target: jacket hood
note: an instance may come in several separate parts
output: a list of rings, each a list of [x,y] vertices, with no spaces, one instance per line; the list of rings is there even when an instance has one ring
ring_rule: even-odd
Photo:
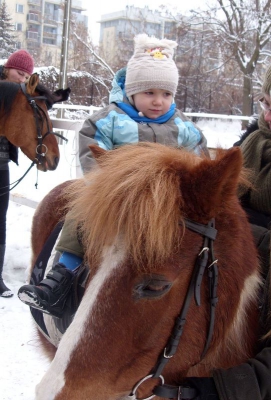
[[[109,103],[115,103],[117,104],[122,102],[128,103],[130,104],[126,96],[125,89],[124,90],[125,85],[126,71],[126,67],[117,71],[113,79],[112,84],[112,89],[109,96]]]

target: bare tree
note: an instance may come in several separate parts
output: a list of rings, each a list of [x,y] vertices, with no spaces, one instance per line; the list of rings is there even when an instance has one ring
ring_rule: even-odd
[[[216,0],[216,6],[199,13],[193,12],[197,19],[202,19],[220,53],[223,69],[226,70],[228,65],[235,63],[237,69],[241,75],[243,80],[242,99],[242,114],[248,116],[253,113],[253,77],[256,77],[257,73],[256,67],[266,62],[266,58],[271,56],[271,49],[268,45],[271,38],[271,0]]]

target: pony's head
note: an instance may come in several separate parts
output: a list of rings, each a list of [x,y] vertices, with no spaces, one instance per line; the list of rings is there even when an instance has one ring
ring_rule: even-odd
[[[21,87],[20,84],[4,81],[0,82],[0,135],[4,136],[14,145],[21,148],[24,154],[31,160],[37,162],[37,168],[42,171],[53,170],[57,167],[59,160],[59,150],[56,138],[52,133],[53,129],[48,113],[48,109],[56,102],[60,99],[62,94],[64,99],[66,93],[52,93],[39,83],[39,78],[37,74],[33,74],[29,79],[27,83]]]
[[[202,359],[210,324],[210,309],[207,274],[209,263],[197,292],[200,296],[200,307],[192,295],[185,318],[186,321],[175,356],[167,363],[163,372],[167,384],[177,384],[187,375],[207,376],[213,368],[225,368],[245,360],[252,350],[256,334],[254,328],[249,334],[249,324],[256,315],[256,295],[259,282],[256,253],[248,222],[240,206],[236,193],[241,178],[242,158],[239,148],[219,152],[216,160],[202,159],[183,150],[148,143],[137,145],[130,145],[104,154],[94,149],[98,157],[98,167],[75,184],[70,191],[71,205],[70,217],[79,229],[90,268],[90,280],[83,299],[72,323],[62,339],[50,368],[37,389],[37,400],[53,399],[60,400],[78,399],[113,400],[127,399],[136,383],[152,372],[176,327],[176,321],[186,301],[187,294],[201,255],[205,250],[205,234],[201,232],[211,220],[215,220],[217,236],[210,250],[218,264],[219,277],[217,291],[218,300],[214,329],[207,355]],[[141,398],[148,396],[158,380],[149,378],[138,390],[137,395]],[[187,220],[202,228],[190,230]]]

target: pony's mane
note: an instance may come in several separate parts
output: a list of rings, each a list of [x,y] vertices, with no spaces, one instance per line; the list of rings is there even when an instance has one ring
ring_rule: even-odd
[[[20,89],[20,85],[17,83],[5,81],[0,81],[0,109],[5,112],[4,113],[5,116],[8,116],[9,112],[10,112],[16,96],[18,92]],[[53,93],[48,89],[40,83],[36,86],[35,91],[38,95],[47,97],[46,98],[46,104],[48,109],[52,107],[52,106],[55,102],[55,99]]]
[[[124,242],[129,254],[140,264],[147,261],[149,265],[160,263],[171,254],[176,246],[179,235],[180,212],[182,201],[180,194],[179,173],[183,168],[187,169],[199,163],[200,158],[185,151],[163,146],[143,143],[135,145],[126,145],[119,149],[107,153],[99,162],[99,167],[85,176],[85,179],[76,181],[74,185],[69,189],[69,197],[73,199],[71,203],[72,209],[69,215],[80,229],[84,246],[88,249],[87,257],[93,262],[96,258],[100,258],[104,246],[112,245],[117,238],[123,238]]]
[[[12,82],[0,81],[0,109],[5,111],[5,116],[6,114],[7,116],[11,109],[11,107],[18,92],[19,88],[19,84]]]
[[[75,222],[75,229],[79,226],[83,244],[87,251],[86,256],[91,265],[101,257],[103,248],[114,244],[117,239],[123,240],[129,255],[140,265],[158,265],[176,253],[180,245],[180,224],[184,216],[181,211],[185,209],[184,199],[181,192],[181,177],[201,163],[203,159],[187,151],[161,145],[149,143],[140,143],[135,145],[126,145],[116,150],[107,152],[99,160],[99,166],[80,180],[75,181],[69,188],[68,198],[71,209],[68,217]],[[205,158],[204,162],[211,162]]]

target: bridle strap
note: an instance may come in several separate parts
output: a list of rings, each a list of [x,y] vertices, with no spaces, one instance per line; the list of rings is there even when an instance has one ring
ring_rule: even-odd
[[[157,378],[162,376],[162,372],[167,363],[175,354],[181,338],[186,320],[186,318],[193,296],[197,305],[200,306],[200,292],[203,276],[207,267],[208,273],[210,309],[210,316],[209,327],[205,344],[201,357],[202,360],[209,348],[212,338],[214,328],[215,316],[215,308],[218,302],[217,295],[218,270],[217,261],[214,257],[213,246],[213,242],[216,238],[217,234],[215,227],[215,220],[211,219],[207,225],[202,224],[186,219],[183,224],[190,230],[203,236],[204,237],[203,246],[197,258],[192,274],[189,285],[181,311],[175,322],[173,330],[165,348],[159,357],[155,367],[151,372],[152,378]],[[153,390],[153,394],[162,397],[171,399],[176,397],[178,400],[185,399],[193,399],[196,395],[196,389],[185,386],[173,386],[165,384],[157,385]]]
[[[192,231],[200,234],[205,237],[209,238],[210,239],[213,241],[215,240],[217,235],[217,231],[214,226],[213,224],[204,225],[190,220],[189,219],[185,219],[185,226]]]
[[[26,97],[28,102],[32,108],[33,109],[37,130],[37,138],[38,144],[36,150],[37,157],[36,159],[38,164],[40,164],[42,159],[45,155],[47,151],[47,147],[43,144],[43,140],[50,134],[52,134],[59,137],[67,142],[69,140],[62,135],[58,133],[56,133],[50,130],[49,123],[47,116],[45,112],[36,102],[36,100],[42,100],[46,101],[47,100],[46,96],[36,96],[34,97],[29,95],[26,90],[26,84],[24,83],[20,83],[21,89],[24,94]],[[42,114],[47,124],[47,132],[42,137],[41,128],[39,122],[39,117],[43,122]],[[45,153],[43,152],[42,151],[44,145]]]

